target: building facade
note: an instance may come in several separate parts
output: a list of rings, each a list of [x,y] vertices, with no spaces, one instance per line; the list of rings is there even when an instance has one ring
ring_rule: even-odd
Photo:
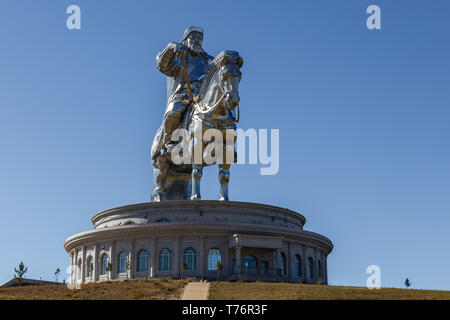
[[[173,201],[145,203],[125,206],[102,211],[91,218],[95,229],[77,234],[67,239],[64,246],[71,258],[71,283],[77,283],[144,278],[166,278],[193,277],[224,280],[273,281],[315,283],[327,284],[327,256],[332,250],[333,246],[330,240],[323,236],[303,229],[306,219],[300,214],[290,210],[268,205],[244,202],[203,200],[201,201]]]

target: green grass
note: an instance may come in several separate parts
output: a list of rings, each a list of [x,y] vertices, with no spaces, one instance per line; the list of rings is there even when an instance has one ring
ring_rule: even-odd
[[[406,289],[386,288],[370,290],[366,287],[332,286],[305,284],[246,282],[211,282],[210,286],[209,299],[232,300],[240,299],[245,300],[345,300],[377,299],[388,300],[441,299],[450,300],[450,291]],[[81,289],[69,289],[64,285],[28,286],[4,288],[0,290],[0,300],[127,300],[168,300],[179,299],[185,286],[190,281],[197,281],[193,279],[186,280],[172,279],[153,279],[151,280],[141,280],[117,281],[86,284],[81,286]]]
[[[63,285],[55,285],[35,286],[29,285],[20,287],[0,288],[0,300],[142,300],[175,300],[180,298],[183,288],[190,280],[168,279],[153,279],[151,280],[141,280],[117,281],[83,284],[80,289],[70,289]]]
[[[246,300],[363,300],[367,299],[374,300],[413,300],[417,299],[450,300],[450,291],[428,290],[404,289],[391,288],[369,289],[365,287],[333,286],[306,284],[274,283],[252,282],[212,282],[210,285],[209,300],[235,300],[239,299]]]

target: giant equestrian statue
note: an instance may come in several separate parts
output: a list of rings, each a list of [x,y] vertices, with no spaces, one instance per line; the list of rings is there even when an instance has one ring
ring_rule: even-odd
[[[228,200],[228,184],[230,172],[230,166],[236,159],[234,148],[235,139],[225,139],[227,132],[236,129],[236,109],[239,103],[238,85],[241,78],[240,68],[244,62],[237,51],[223,51],[215,58],[207,54],[202,47],[204,31],[199,27],[188,27],[184,33],[181,43],[171,42],[156,58],[158,70],[167,76],[167,103],[162,123],[156,134],[152,145],[151,156],[154,169],[154,183],[152,195],[152,201],[200,199],[200,182],[203,167],[214,164],[219,165],[220,200]],[[205,161],[205,151],[217,145],[218,141],[223,148],[222,155],[233,150],[233,157],[226,157],[228,161]],[[179,153],[181,146],[183,151],[191,155],[191,160],[183,163],[174,162],[175,153]],[[217,138],[207,142],[202,136],[210,129],[216,130],[209,132],[222,133],[223,141]],[[181,139],[173,136],[178,128],[186,131],[186,135]],[[200,154],[200,160],[195,159],[194,154],[197,150]]]

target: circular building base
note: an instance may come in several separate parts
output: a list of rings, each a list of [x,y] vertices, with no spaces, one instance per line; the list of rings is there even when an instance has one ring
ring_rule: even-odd
[[[123,206],[103,211],[91,218],[95,229],[73,235],[65,241],[64,247],[71,257],[71,283],[141,278],[166,277],[199,277],[223,280],[278,281],[316,283],[327,283],[327,256],[332,251],[333,245],[329,239],[321,235],[303,229],[306,219],[300,214],[287,209],[263,204],[242,202],[201,200],[202,201],[175,201],[153,202]]]

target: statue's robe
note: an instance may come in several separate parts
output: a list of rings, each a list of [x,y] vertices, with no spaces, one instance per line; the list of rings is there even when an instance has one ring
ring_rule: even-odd
[[[176,43],[171,42],[164,50],[157,55],[156,60],[158,70],[167,76],[167,96],[166,111],[169,103],[179,100],[185,100],[188,95],[188,91],[181,59],[175,53],[175,49]],[[195,56],[189,49],[185,57],[185,62],[192,90],[194,96],[197,95],[210,64],[214,57],[210,56],[205,51]],[[160,155],[163,142],[164,119],[154,138],[152,146],[151,155],[154,167],[157,164],[157,159]],[[180,126],[184,123],[181,120]]]

